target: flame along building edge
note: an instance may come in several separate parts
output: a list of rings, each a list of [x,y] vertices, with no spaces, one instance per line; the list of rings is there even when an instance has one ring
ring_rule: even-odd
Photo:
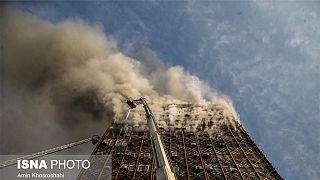
[[[230,122],[226,120],[220,108],[213,106],[197,106],[189,104],[175,105],[175,117],[173,122],[169,110],[170,106],[164,106],[162,112],[157,113],[157,121],[166,123],[158,123],[160,136],[165,147],[169,162],[177,179],[274,179],[283,179],[250,137],[241,124],[237,121]],[[82,171],[78,178],[82,180],[89,179],[107,179],[106,177],[114,179],[155,179],[155,161],[147,128],[142,124],[131,124],[127,122],[114,122],[107,129],[91,155],[111,155],[109,160],[107,159],[95,163],[96,168]],[[144,119],[142,111],[137,113]],[[201,108],[201,114],[198,113]],[[111,165],[112,169],[108,169]]]

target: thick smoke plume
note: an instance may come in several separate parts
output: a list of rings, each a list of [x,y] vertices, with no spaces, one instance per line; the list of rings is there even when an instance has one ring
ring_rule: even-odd
[[[127,98],[138,98],[142,96],[147,98],[153,108],[158,109],[166,104],[175,103],[218,104],[223,107],[233,119],[238,119],[230,100],[213,89],[203,82],[199,78],[184,71],[183,67],[177,66],[157,69],[152,63],[144,63],[145,60],[135,60],[119,52],[115,41],[106,36],[101,25],[97,24],[89,24],[79,19],[72,19],[56,23],[52,23],[34,16],[29,13],[20,10],[1,7],[2,14],[0,18],[1,34],[1,75],[2,81],[7,82],[0,88],[7,89],[11,88],[22,89],[29,96],[34,96],[38,94],[46,100],[54,110],[54,120],[69,127],[73,127],[83,123],[105,119],[122,118],[128,109],[125,103]]]

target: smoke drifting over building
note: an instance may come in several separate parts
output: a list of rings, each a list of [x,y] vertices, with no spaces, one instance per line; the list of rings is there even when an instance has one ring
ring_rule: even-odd
[[[31,94],[40,92],[49,99],[55,110],[56,119],[66,124],[91,120],[98,120],[114,114],[116,119],[126,111],[127,107],[123,102],[128,98],[137,98],[144,95],[154,106],[175,103],[218,104],[230,113],[226,113],[236,119],[236,114],[229,99],[208,86],[197,77],[186,72],[179,66],[164,68],[157,71],[148,72],[142,63],[123,54],[116,48],[116,42],[104,34],[103,28],[98,24],[89,24],[79,19],[70,19],[62,22],[52,23],[34,16],[26,12],[6,7],[2,7],[1,25],[2,29],[1,41],[3,45],[1,63],[3,67],[1,73],[4,79],[13,87],[24,89]]]

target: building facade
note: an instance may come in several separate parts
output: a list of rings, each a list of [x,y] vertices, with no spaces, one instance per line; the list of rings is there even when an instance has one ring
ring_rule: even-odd
[[[226,119],[225,114],[220,107],[212,106],[208,107],[189,105],[174,105],[174,111],[171,106],[164,106],[162,112],[157,113],[157,119],[159,119],[158,128],[161,137],[166,149],[166,153],[174,173],[177,179],[282,179],[275,169],[238,121],[234,119]],[[106,131],[93,153],[93,155],[111,155],[109,161],[111,163],[98,162],[99,166],[93,171],[83,171],[79,177],[81,179],[104,179],[107,175],[113,179],[155,179],[155,169],[156,169],[149,137],[148,130],[143,123],[128,123],[131,119],[127,117],[125,122],[114,122]],[[112,166],[107,173],[106,165]],[[142,115],[144,112],[134,112]]]

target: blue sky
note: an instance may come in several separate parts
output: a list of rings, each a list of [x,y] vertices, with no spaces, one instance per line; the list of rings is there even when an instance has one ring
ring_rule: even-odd
[[[36,15],[53,22],[74,18],[80,18],[87,22],[103,26],[105,33],[116,40],[121,51],[132,57],[138,57],[142,49],[150,49],[168,65],[181,65],[188,71],[198,76],[223,93],[231,97],[240,116],[241,121],[255,141],[261,148],[283,177],[287,179],[319,179],[320,124],[320,1],[285,1],[281,2],[269,1],[212,1],[190,2],[180,1],[164,2],[126,1],[116,2],[27,2],[19,3],[22,8]]]

